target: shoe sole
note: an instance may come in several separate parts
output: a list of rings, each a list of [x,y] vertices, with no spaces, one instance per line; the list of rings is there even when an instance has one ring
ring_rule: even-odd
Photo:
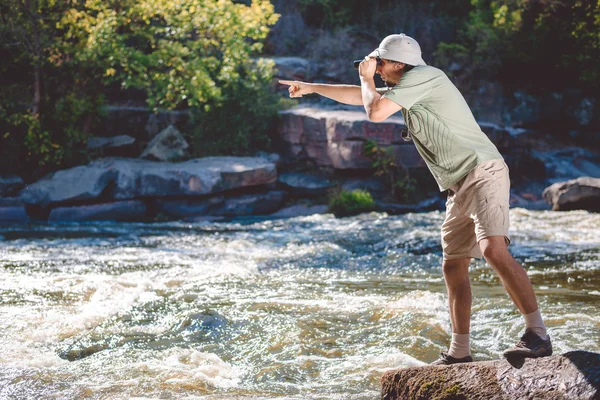
[[[552,351],[548,352],[544,350],[544,351],[535,352],[523,350],[512,350],[510,351],[502,353],[505,358],[515,357],[530,358],[539,358],[546,357],[552,355]]]

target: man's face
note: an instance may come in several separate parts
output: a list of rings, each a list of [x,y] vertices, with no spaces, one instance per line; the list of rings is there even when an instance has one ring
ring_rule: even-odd
[[[396,85],[399,81],[402,75],[402,70],[396,62],[384,59],[377,57],[377,66],[376,73],[380,75],[381,78],[388,87],[392,87]]]

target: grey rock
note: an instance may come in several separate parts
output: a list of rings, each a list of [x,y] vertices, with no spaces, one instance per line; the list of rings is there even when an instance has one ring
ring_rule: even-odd
[[[325,192],[334,186],[331,182],[324,178],[307,174],[299,173],[284,173],[279,176],[278,181],[291,193],[302,196],[316,196],[327,193]]]
[[[234,189],[268,184],[275,182],[277,175],[275,165],[261,158],[239,157],[209,157],[189,160],[185,162],[175,163],[123,158],[103,158],[86,165],[56,172],[48,177],[28,186],[22,191],[21,198],[25,203],[43,207],[76,202],[97,202],[101,196],[108,200],[125,200],[146,197],[207,195]]]
[[[0,197],[8,197],[16,195],[25,185],[25,184],[21,177],[13,174],[0,174]]]
[[[183,159],[188,157],[187,151],[189,145],[180,132],[172,125],[171,125],[154,137],[147,147],[141,155],[141,158],[162,161],[170,161]]]
[[[128,199],[141,197],[207,195],[222,192],[228,190],[267,184],[275,182],[277,175],[275,165],[261,158],[241,157],[208,157],[189,160],[178,163],[156,162],[144,160],[130,159],[103,159],[92,164],[118,171],[113,194],[115,199]]]
[[[145,218],[147,213],[147,208],[144,202],[137,200],[126,201],[69,207],[59,207],[52,209],[48,218],[49,221],[89,221],[100,220],[123,221],[130,221],[141,220]]]
[[[87,150],[99,149],[112,148],[126,146],[130,145],[134,143],[136,139],[128,135],[121,135],[113,137],[92,137],[88,139],[87,146]]]
[[[13,197],[0,197],[0,207],[12,207],[25,206],[25,202],[20,198],[22,197],[15,196]]]
[[[571,399],[588,400],[597,399],[600,394],[600,354],[583,351],[574,351],[559,355],[535,359],[526,359],[521,365],[513,361],[514,366],[503,360],[457,364],[445,366],[422,366],[391,370],[385,373],[381,379],[382,389],[380,398],[386,400],[439,399],[482,399],[515,400],[543,399],[564,400]]]
[[[365,154],[365,144],[366,140],[372,140],[383,146],[392,146],[397,159],[408,167],[426,167],[413,144],[402,139],[401,132],[404,127],[404,122],[401,116],[394,116],[383,122],[377,123],[369,121],[364,111],[345,109],[332,109],[308,107],[298,107],[280,113],[279,135],[283,143],[284,156],[297,162],[305,162],[323,169],[331,168],[343,170],[348,169],[371,169],[373,165],[373,160]]]
[[[574,180],[556,183],[546,188],[542,195],[546,202],[551,205],[554,211],[563,211],[581,209],[587,210],[595,212],[600,212],[600,178],[585,177],[581,177]]]
[[[263,215],[272,213],[280,208],[286,197],[285,192],[281,191],[269,191],[271,192],[229,198],[225,199],[224,203],[219,209],[215,210],[214,215],[219,216],[226,216],[230,217],[252,215]]]
[[[30,219],[28,215],[24,206],[0,206],[0,222],[28,222]]]
[[[311,69],[313,68],[311,62],[303,58],[297,57],[274,57],[270,59],[275,62],[275,77],[290,80],[305,80],[311,77]]]
[[[224,203],[224,196],[215,196],[204,199],[195,199],[191,198],[185,199],[170,199],[160,198],[155,200],[155,207],[157,212],[173,218],[184,218],[212,214],[210,213]]]
[[[65,170],[58,171],[39,181],[25,187],[21,193],[21,199],[27,204],[37,205],[43,207],[50,205],[67,202],[90,200],[100,197],[110,184],[114,182],[118,174],[118,171],[98,165],[91,164],[86,166],[80,166]]]

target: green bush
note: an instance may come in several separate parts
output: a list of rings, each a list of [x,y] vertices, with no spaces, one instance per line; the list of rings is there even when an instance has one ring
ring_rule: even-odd
[[[354,215],[375,210],[376,206],[371,194],[367,191],[363,190],[358,190],[348,191],[342,190],[331,195],[329,202],[329,212],[333,213],[336,217],[341,217]]]

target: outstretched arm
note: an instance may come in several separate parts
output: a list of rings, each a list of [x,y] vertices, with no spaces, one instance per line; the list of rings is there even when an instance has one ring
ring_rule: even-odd
[[[279,83],[290,86],[288,89],[291,98],[301,97],[307,94],[315,93],[334,100],[341,103],[352,105],[363,105],[363,100],[361,92],[361,87],[353,85],[339,85],[323,84],[309,83],[297,81],[280,80]]]

